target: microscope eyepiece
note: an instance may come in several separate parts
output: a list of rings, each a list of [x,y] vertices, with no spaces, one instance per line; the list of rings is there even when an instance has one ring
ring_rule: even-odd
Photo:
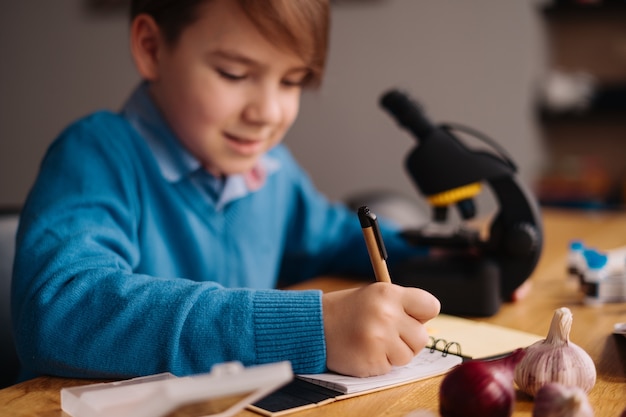
[[[398,90],[390,90],[381,97],[380,105],[392,115],[400,125],[413,133],[418,139],[422,141],[427,139],[435,128],[435,127],[426,117],[420,105],[414,101],[406,94]]]

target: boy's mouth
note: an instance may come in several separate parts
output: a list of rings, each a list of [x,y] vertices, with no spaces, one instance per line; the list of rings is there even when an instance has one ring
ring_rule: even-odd
[[[256,139],[248,137],[239,136],[227,133],[224,133],[224,137],[225,137],[231,149],[240,154],[246,156],[256,154],[262,151],[264,145],[264,141],[260,139]]]

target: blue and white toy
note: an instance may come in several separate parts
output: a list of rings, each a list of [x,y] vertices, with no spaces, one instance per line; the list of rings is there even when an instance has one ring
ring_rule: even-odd
[[[585,303],[591,304],[617,302],[626,302],[626,246],[603,251],[585,246],[579,239],[570,242],[567,264],[568,275],[578,280],[585,297]]]

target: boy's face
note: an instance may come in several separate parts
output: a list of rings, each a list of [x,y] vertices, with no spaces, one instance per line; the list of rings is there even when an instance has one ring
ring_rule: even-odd
[[[305,63],[295,54],[285,49],[280,49],[263,37],[232,0],[213,0],[200,7],[198,20],[184,30],[174,47],[161,46],[157,55],[156,72],[151,84],[151,93],[168,122],[185,147],[200,160],[205,168],[215,176],[247,172],[253,168],[261,155],[280,142],[297,116],[302,85],[308,73]]]

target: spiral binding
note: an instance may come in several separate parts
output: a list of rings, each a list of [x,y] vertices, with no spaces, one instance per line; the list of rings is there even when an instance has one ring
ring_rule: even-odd
[[[457,342],[453,341],[449,342],[445,339],[437,339],[432,336],[428,336],[431,342],[430,345],[425,346],[430,349],[430,353],[434,353],[436,351],[442,352],[442,356],[446,356],[450,353],[458,356],[462,356],[461,345]],[[456,351],[454,352],[450,350],[454,347],[456,347]],[[438,348],[438,345],[441,345],[441,348]]]

